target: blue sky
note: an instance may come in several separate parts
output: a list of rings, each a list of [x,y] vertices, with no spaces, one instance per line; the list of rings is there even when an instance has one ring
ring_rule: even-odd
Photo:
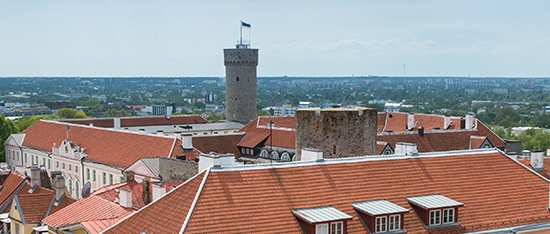
[[[0,76],[224,76],[223,48],[232,48],[239,38],[240,19],[251,24],[251,46],[260,49],[259,76],[364,76],[369,75],[402,76],[405,63],[407,76],[482,76],[550,77],[550,1],[509,1],[503,0],[465,1],[370,1],[366,0],[348,1],[286,1],[142,1],[138,0],[96,1],[10,1],[0,0]]]

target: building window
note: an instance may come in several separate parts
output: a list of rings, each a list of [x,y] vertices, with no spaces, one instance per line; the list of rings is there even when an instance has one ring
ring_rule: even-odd
[[[78,173],[78,166],[75,166],[75,173]]]
[[[433,225],[437,225],[441,224],[441,210],[433,210],[431,211],[430,212],[430,226]]]
[[[17,152],[17,161],[20,161],[19,152]]]
[[[93,177],[93,180],[95,183],[96,179],[96,170],[92,170],[93,174],[92,173]]]
[[[399,230],[400,228],[400,215],[393,215],[389,216],[389,225],[388,230],[391,231]]]
[[[343,222],[334,222],[336,223],[331,223],[331,228],[330,233],[333,234],[343,234]]]
[[[333,148],[332,152],[333,150],[333,154],[336,154],[337,150],[336,152],[336,145],[334,145]]]
[[[318,234],[328,234],[328,224],[318,224],[317,226],[316,224],[316,229],[315,233]]]
[[[443,222],[444,224],[449,223],[453,223],[454,221],[454,208],[450,208],[452,209],[444,209],[443,212]]]
[[[62,169],[65,169],[65,163],[62,163]]]
[[[110,184],[111,185],[114,183],[113,174],[109,174],[109,178]]]
[[[70,163],[68,166],[68,170],[71,171],[72,169],[72,165]]]
[[[106,183],[106,174],[104,171],[102,174],[102,180],[104,186]]]
[[[24,157],[24,163],[27,164],[28,162],[27,154],[25,152]]]
[[[60,168],[59,167],[59,162],[56,162],[56,169]]]
[[[387,217],[385,216],[381,217],[377,217],[376,219],[376,223],[375,232],[386,232],[387,230]]]
[[[48,159],[47,162],[47,166],[48,170],[51,170],[51,159]]]
[[[72,180],[70,179],[68,180],[69,188],[69,193],[72,198],[73,195],[73,187]]]
[[[76,181],[75,186],[75,198],[78,198],[79,196],[79,183],[80,182]]]
[[[90,179],[90,170],[88,167],[86,170],[86,178],[88,182]]]

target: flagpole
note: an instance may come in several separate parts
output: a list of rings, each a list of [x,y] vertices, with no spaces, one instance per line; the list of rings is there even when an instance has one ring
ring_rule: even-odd
[[[240,43],[242,46],[242,28],[243,24],[241,20],[240,27]]]

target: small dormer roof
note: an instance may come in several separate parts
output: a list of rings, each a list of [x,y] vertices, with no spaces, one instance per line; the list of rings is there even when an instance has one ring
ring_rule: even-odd
[[[418,196],[412,197],[408,197],[407,200],[408,201],[412,203],[425,209],[434,209],[448,207],[463,206],[463,203],[454,200],[438,194],[434,194],[432,195]]]
[[[358,210],[372,216],[387,214],[392,214],[399,213],[408,212],[409,210],[386,200],[374,200],[370,201],[358,202],[351,203],[352,206]]]
[[[318,223],[333,221],[351,219],[353,217],[331,206],[321,206],[323,207],[318,207],[298,209],[293,209],[291,212],[299,218],[311,224]]]

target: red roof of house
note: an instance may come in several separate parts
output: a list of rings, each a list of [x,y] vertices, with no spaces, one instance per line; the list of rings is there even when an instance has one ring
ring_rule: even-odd
[[[549,177],[550,179],[550,157],[544,157],[543,160],[543,166],[544,168],[545,169],[536,171],[538,173],[542,176],[548,179]],[[522,159],[518,159],[518,161],[527,167],[533,169],[530,164],[530,158],[524,158]]]
[[[160,125],[173,125],[186,124],[207,123],[208,121],[202,117],[197,115],[175,115],[168,118],[164,116],[156,116],[134,117],[121,117],[121,127],[149,126]],[[88,119],[73,119],[61,120],[65,122],[84,125],[88,125],[92,124],[97,127],[110,128],[114,127],[114,118],[90,118]]]
[[[86,148],[84,152],[89,155],[84,160],[99,163],[116,167],[125,168],[129,166],[139,158],[164,156],[165,157],[174,157],[182,151],[178,148],[182,141],[175,141],[173,137],[168,137],[149,134],[145,134],[116,130],[71,124],[68,132],[70,141],[74,142],[82,148]],[[41,120],[24,131],[25,136],[23,146],[48,152],[52,151],[53,144],[59,145],[63,140],[67,138],[67,124],[59,122]]]
[[[130,190],[132,194],[132,208],[136,210],[141,208],[146,205],[142,197],[143,187],[142,183],[138,183],[134,180],[129,181],[111,185],[106,187],[101,188],[93,193],[93,195],[100,197],[108,201],[115,202],[118,198],[118,190],[122,189],[122,188]]]
[[[19,205],[19,209],[23,216],[23,218],[26,224],[35,224],[39,222],[43,219],[48,215],[53,214],[65,207],[75,202],[76,200],[72,198],[67,196],[63,197],[58,205],[55,205],[56,201],[54,191],[44,188],[40,188],[41,192],[29,194],[25,192],[20,192],[16,197],[17,201]]]
[[[3,179],[2,187],[0,190],[0,208],[4,208],[2,210],[10,209],[9,205],[10,205],[14,195],[16,194],[17,190],[23,186],[25,182],[26,178],[26,177],[19,174],[15,172],[10,172],[6,175],[2,175]]]
[[[471,232],[524,225],[550,222],[550,214],[547,210],[549,185],[547,180],[497,150],[482,150],[421,154],[417,156],[375,156],[286,164],[243,166],[232,168],[211,168],[177,188],[168,194],[110,228],[104,233],[176,233],[182,230],[188,233],[302,233],[301,229],[291,209],[331,206],[353,217],[347,224],[348,233],[365,233],[366,229],[350,203],[383,199],[410,210],[404,216],[404,227],[409,233],[448,232]],[[465,204],[458,209],[459,227],[426,229],[422,224],[407,197],[439,194]]]
[[[460,117],[450,117],[452,123],[448,129],[444,131],[444,120],[445,116],[426,114],[414,114],[414,120],[417,126],[411,131],[405,132],[405,127],[408,121],[408,113],[394,112],[379,112],[377,116],[377,128],[378,132],[377,137],[377,141],[383,141],[389,143],[391,147],[395,149],[395,142],[401,142],[416,143],[419,152],[426,152],[470,149],[470,136],[485,136],[493,146],[497,148],[503,149],[506,142],[496,135],[481,122],[476,120],[476,129],[460,129]],[[295,116],[277,116],[271,117],[259,116],[238,131],[247,133],[238,144],[238,147],[253,148],[261,144],[268,146],[271,142],[270,135],[270,130],[267,124],[270,120],[275,123],[272,131],[273,139],[273,146],[278,147],[293,149],[295,148]],[[418,129],[421,125],[424,129],[424,136],[418,136]],[[437,127],[442,130],[434,130]]]
[[[205,175],[207,171],[204,171],[165,195],[161,198],[150,204],[139,211],[129,216],[121,221],[124,225],[113,226],[103,233],[139,233],[144,232],[149,234],[156,233],[179,233],[181,228],[181,224],[186,218]],[[178,189],[183,187],[183,189]]]
[[[236,134],[228,134],[220,135],[216,134],[212,135],[194,136],[192,138],[192,143],[194,148],[203,153],[215,152],[221,154],[232,153],[238,158],[241,154],[237,147],[237,143],[244,137],[244,133],[238,133]]]

